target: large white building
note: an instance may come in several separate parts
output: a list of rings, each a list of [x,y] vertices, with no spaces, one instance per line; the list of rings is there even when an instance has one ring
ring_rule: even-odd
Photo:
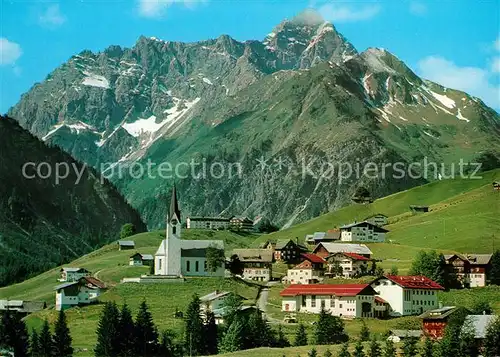
[[[354,223],[340,227],[341,235],[341,241],[348,242],[385,242],[385,235],[388,231],[388,230],[366,221]]]
[[[314,284],[312,285],[292,285],[283,290],[280,294],[282,298],[282,311],[287,312],[294,312],[317,313],[324,309],[334,316],[351,317],[374,317],[375,296],[376,292],[369,284]]]
[[[176,190],[175,185],[172,194],[169,213],[167,218],[166,237],[161,243],[155,255],[155,261],[154,265],[155,275],[164,276],[224,276],[225,270],[224,264],[214,272],[210,272],[207,266],[207,261],[206,256],[208,248],[214,248],[224,250],[224,243],[220,240],[181,240],[181,217],[177,199]]]
[[[223,229],[229,229],[230,223],[230,218],[218,217],[187,217],[186,221],[186,225],[187,229],[210,229],[214,230]]]
[[[378,296],[387,302],[390,308],[389,314],[392,316],[400,316],[421,314],[426,311],[438,308],[438,300],[437,293],[445,288],[427,277],[421,276],[394,276],[388,275],[374,280],[370,285],[376,291]]]

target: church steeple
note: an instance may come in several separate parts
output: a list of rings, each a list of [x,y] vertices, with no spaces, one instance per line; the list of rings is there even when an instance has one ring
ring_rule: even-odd
[[[173,187],[171,199],[169,213],[169,219],[170,221],[175,218],[180,222],[181,220],[181,216],[178,203],[175,182]]]

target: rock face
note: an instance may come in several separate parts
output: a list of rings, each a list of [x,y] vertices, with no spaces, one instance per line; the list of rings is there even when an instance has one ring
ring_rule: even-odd
[[[167,191],[173,179],[158,177],[159,170],[156,166],[149,178],[140,177],[130,168],[150,160],[158,166],[163,161],[173,166],[183,162],[205,162],[209,168],[215,161],[227,165],[237,162],[243,174],[219,179],[190,174],[186,178],[176,177],[185,214],[229,214],[265,215],[281,226],[299,222],[350,203],[350,197],[358,186],[365,185],[376,198],[437,178],[436,171],[429,178],[392,178],[393,165],[384,176],[369,177],[362,172],[363,165],[369,162],[407,165],[412,162],[423,162],[424,158],[445,164],[448,172],[451,163],[460,160],[471,161],[486,149],[498,152],[500,145],[500,126],[498,114],[476,98],[419,78],[399,59],[385,50],[372,48],[360,53],[330,24],[313,13],[305,13],[279,24],[263,41],[239,42],[226,35],[210,40],[193,43],[181,43],[141,37],[133,48],[110,47],[101,53],[81,52],[49,75],[44,82],[35,85],[9,113],[26,128],[45,141],[59,146],[77,158],[108,174],[120,167],[126,168],[120,175],[114,174],[111,178],[152,227],[163,226],[164,206],[159,198]],[[359,165],[362,173],[339,180],[340,163]],[[318,172],[332,166],[338,169],[330,176]],[[307,164],[311,162],[316,168],[315,172]],[[416,173],[424,171],[414,166]]]
[[[15,282],[49,269],[76,258],[118,238],[121,226],[126,223],[133,223],[139,232],[145,231],[146,227],[138,214],[109,182],[103,182],[95,171],[87,169],[58,148],[51,148],[20,127],[15,120],[5,117],[0,117],[0,149],[2,154],[0,160],[0,252],[3,262],[0,268],[0,286]],[[57,182],[55,178],[55,171],[58,166],[62,177],[66,172],[62,165],[69,165],[68,177]],[[23,166],[30,162],[39,164],[44,163],[38,168],[41,175],[37,175],[34,166]],[[54,173],[48,177],[49,169]]]

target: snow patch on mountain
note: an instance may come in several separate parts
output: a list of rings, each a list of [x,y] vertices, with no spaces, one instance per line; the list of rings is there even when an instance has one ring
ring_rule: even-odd
[[[451,109],[455,108],[456,106],[456,104],[454,100],[444,95],[441,95],[430,90],[429,91],[433,96],[436,99],[440,102],[445,106]]]
[[[460,108],[458,108],[458,112],[456,116],[459,120],[463,120],[467,122],[470,122],[470,120],[462,115]]]
[[[107,89],[110,87],[109,82],[104,76],[98,75],[95,74],[84,70],[83,74],[87,77],[85,77],[82,83],[83,85],[97,87]]]
[[[203,78],[203,82],[204,82],[210,85],[212,85],[214,84],[210,81],[211,80],[205,77]]]
[[[140,118],[132,123],[126,123],[121,126],[131,135],[135,137],[139,137],[142,133],[152,133],[158,131],[163,125],[163,123],[156,123],[156,116],[153,115],[148,118],[144,119],[145,118]]]

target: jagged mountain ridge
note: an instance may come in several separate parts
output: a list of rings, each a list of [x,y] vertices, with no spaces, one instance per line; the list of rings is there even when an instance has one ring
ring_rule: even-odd
[[[404,162],[419,161],[425,156],[448,163],[460,156],[469,161],[485,149],[499,150],[499,115],[476,98],[421,79],[396,57],[383,49],[369,49],[359,54],[330,23],[318,18],[299,16],[294,19],[282,22],[262,41],[239,42],[224,34],[217,39],[188,44],[141,37],[132,49],[124,49],[113,46],[98,54],[85,51],[54,71],[43,83],[35,86],[9,113],[18,119],[22,125],[40,137],[63,148],[79,159],[97,166],[103,162],[126,164],[149,159],[174,163],[194,157],[208,156],[210,160],[243,161],[248,172],[260,154],[272,160],[285,153],[297,158],[313,158],[319,153],[327,160],[367,161],[400,160]],[[186,191],[184,200],[187,212],[195,214],[266,214],[280,224],[290,224],[348,204],[351,193],[360,182],[353,180],[343,185],[327,184],[317,178],[287,177],[267,181],[251,174],[243,179],[220,183],[185,179],[178,183]],[[138,207],[151,226],[161,225],[164,206],[156,198],[165,191],[164,182],[125,177],[116,182],[132,203]],[[364,181],[377,197],[419,184],[423,180],[403,180],[399,182],[385,180]],[[338,128],[344,128],[337,133],[329,133]]]
[[[3,260],[0,270],[0,286],[21,280],[76,258],[118,238],[121,226],[126,223],[133,223],[138,231],[145,231],[146,227],[137,212],[129,205],[112,184],[106,181],[101,182],[101,178],[95,171],[87,169],[59,148],[50,148],[19,126],[17,122],[10,118],[0,116],[0,178],[0,250]],[[27,177],[23,173],[24,164],[29,163],[46,163],[40,172],[46,176],[49,165],[53,171],[57,165],[68,164],[71,168],[66,179],[62,179],[56,184],[54,175],[44,179],[34,174],[35,170],[30,167],[26,169]],[[83,173],[79,182],[75,169]],[[61,173],[67,172],[61,167]]]

